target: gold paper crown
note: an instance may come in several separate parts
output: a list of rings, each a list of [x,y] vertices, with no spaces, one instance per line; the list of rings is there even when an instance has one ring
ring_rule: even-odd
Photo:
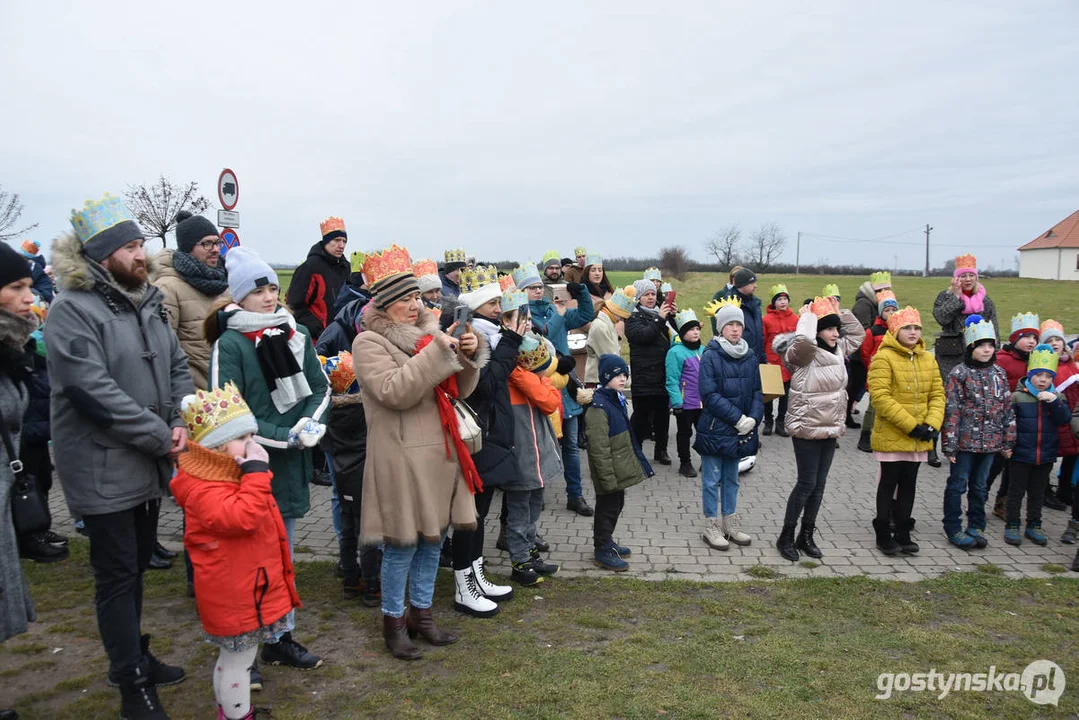
[[[742,304],[739,298],[731,296],[732,297],[726,297],[719,300],[713,300],[704,306],[705,312],[710,316],[714,316],[721,308],[729,305],[741,309]]]
[[[816,297],[810,306],[810,312],[817,316],[818,320],[830,315],[837,314],[832,304],[828,299],[832,296],[826,297]]]
[[[361,251],[357,251],[350,254],[350,262],[351,272],[363,272],[363,265],[367,257],[365,253]]]
[[[214,430],[232,421],[248,416],[253,418],[251,411],[234,383],[229,381],[223,387],[210,390],[196,390],[195,394],[185,397],[182,403],[181,417],[189,429],[192,441],[199,443]]]
[[[430,259],[422,259],[417,261],[413,265],[413,273],[417,278],[429,275],[438,275],[438,268],[436,263]]]
[[[878,271],[880,272],[875,272],[870,275],[870,283],[875,288],[878,286],[891,286],[891,276],[890,272],[884,271]]]
[[[841,295],[840,290],[837,284],[833,283],[830,283],[825,285],[822,291],[822,297],[840,297]]]
[[[553,362],[553,349],[547,339],[534,337],[530,332],[522,341],[517,358],[517,364],[524,369],[533,372],[541,372],[547,369]]]
[[[962,270],[968,270],[977,272],[977,264],[976,257],[972,254],[967,254],[956,257],[955,264],[955,268],[957,271]]]
[[[575,257],[578,257],[583,255],[587,256],[587,249],[583,246],[578,246],[574,249]]]
[[[1037,372],[1046,371],[1055,375],[1058,368],[1059,358],[1049,345],[1041,344],[1029,353],[1027,378]]]
[[[345,230],[345,224],[343,218],[332,216],[320,223],[320,230],[323,237],[333,232],[338,231],[344,234]]]
[[[895,312],[888,320],[888,330],[894,334],[900,329],[907,326],[916,326],[921,327],[922,323],[918,310],[910,306],[904,308]]]
[[[319,355],[319,359],[335,394],[346,394],[353,390],[353,386],[356,380],[353,364],[353,357],[349,351],[341,351],[337,356],[327,357]]]
[[[453,250],[446,250],[444,253],[444,259],[445,263],[467,263],[467,258],[465,250],[461,249],[455,249]]]
[[[496,266],[477,266],[473,268],[462,268],[460,278],[460,286],[463,293],[472,292],[486,285],[499,282],[498,277],[498,272]]]
[[[499,276],[499,284],[502,292],[505,293],[511,289],[516,289],[516,286],[513,275],[509,274]]]
[[[363,274],[368,284],[373,286],[382,281],[393,276],[403,274],[412,274],[412,263],[407,249],[394,244],[387,249],[369,254],[365,259],[363,265]]]

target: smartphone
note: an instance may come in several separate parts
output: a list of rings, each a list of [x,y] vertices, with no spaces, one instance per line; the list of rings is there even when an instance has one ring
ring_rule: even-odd
[[[454,321],[457,325],[451,337],[459,338],[467,332],[467,323],[471,316],[471,312],[466,304],[458,304],[454,310]]]
[[[530,318],[530,308],[527,303],[518,309],[518,322],[521,323]]]
[[[677,295],[677,291],[672,290],[664,296],[664,303],[673,307],[675,304]]]

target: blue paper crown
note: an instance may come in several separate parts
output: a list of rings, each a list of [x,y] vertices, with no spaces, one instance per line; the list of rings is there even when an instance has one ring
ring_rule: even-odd
[[[660,291],[665,294],[669,293],[673,290],[673,286],[668,282],[663,282],[661,285]]]
[[[119,224],[126,221],[136,222],[134,217],[119,197],[106,193],[100,201],[86,201],[82,211],[72,210],[70,221],[80,241],[84,244],[102,232]]]
[[[964,333],[965,344],[969,347],[983,340],[991,340],[996,342],[996,337],[994,325],[991,321],[984,320],[980,315],[974,314],[966,318]]]
[[[1023,331],[1028,331],[1034,335],[1038,335],[1040,326],[1039,316],[1035,313],[1028,312],[1015,315],[1011,319],[1011,334],[1013,335],[1018,332]]]
[[[645,270],[643,275],[643,279],[650,280],[662,280],[661,272],[658,268],[650,267]]]
[[[698,317],[692,307],[678,312],[675,316],[675,321],[676,327],[680,329],[689,322],[695,321],[699,323]]]
[[[508,313],[518,309],[528,304],[528,300],[527,293],[516,288],[510,288],[502,295],[501,310],[504,313]]]
[[[537,265],[530,261],[518,262],[518,267],[510,273],[517,288],[523,289],[528,286],[536,284],[541,282]]]
[[[597,265],[602,266],[602,258],[600,254],[596,253],[589,253],[586,257],[586,267],[592,265]]]

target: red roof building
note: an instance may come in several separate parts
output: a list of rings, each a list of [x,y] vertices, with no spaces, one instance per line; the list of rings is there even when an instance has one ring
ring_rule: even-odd
[[[1079,210],[1078,210],[1033,240],[1018,248],[1020,256],[1020,277],[1060,280],[1079,280]]]

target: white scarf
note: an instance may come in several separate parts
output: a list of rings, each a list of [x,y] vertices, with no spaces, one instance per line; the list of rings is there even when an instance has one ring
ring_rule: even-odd
[[[280,376],[266,379],[271,389],[271,398],[278,412],[284,414],[313,393],[303,371],[305,353],[309,343],[306,335],[296,331],[296,320],[284,307],[280,307],[273,313],[257,313],[244,310],[234,303],[226,307],[227,311],[236,310],[227,320],[227,328],[242,333],[252,333],[271,328],[278,328],[285,323],[293,331],[287,342],[287,346],[299,368],[299,372],[286,377]],[[255,340],[256,354],[261,343],[273,330]]]

